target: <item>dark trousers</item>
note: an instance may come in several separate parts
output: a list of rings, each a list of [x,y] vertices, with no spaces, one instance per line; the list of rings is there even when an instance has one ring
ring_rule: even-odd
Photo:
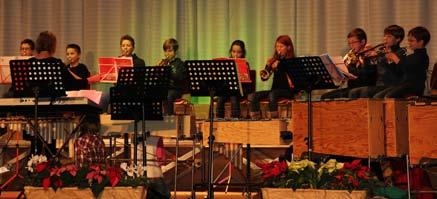
[[[387,88],[389,88],[386,86],[369,86],[365,87],[360,87],[352,89],[349,92],[348,97],[353,99],[362,98],[373,98],[373,96]]]
[[[250,112],[259,112],[260,110],[260,100],[268,98],[269,102],[269,111],[271,112],[278,111],[278,100],[282,98],[290,98],[290,100],[293,96],[293,91],[289,89],[274,89],[270,91],[261,91],[250,94],[248,98],[250,102]]]
[[[372,97],[375,98],[381,99],[385,98],[401,98],[405,97],[409,95],[422,96],[423,94],[424,87],[415,87],[407,85],[401,85],[397,86],[389,87],[377,93]]]
[[[183,93],[181,89],[170,89],[168,90],[167,99],[163,101],[164,105],[164,115],[174,115],[174,104],[175,100],[181,98]]]
[[[325,93],[321,96],[321,99],[326,99],[343,98],[347,98],[350,90],[349,88],[341,88],[343,89],[338,89]]]
[[[228,99],[230,99],[231,105],[231,117],[234,118],[239,118],[240,116],[240,97],[238,96],[219,96],[217,99],[217,111],[216,109],[217,114],[216,114],[218,118],[224,118],[225,112],[225,104]]]

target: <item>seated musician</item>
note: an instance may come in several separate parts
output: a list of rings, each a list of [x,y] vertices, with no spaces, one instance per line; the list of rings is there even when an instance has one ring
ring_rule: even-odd
[[[33,56],[33,55],[35,48],[35,44],[33,40],[29,39],[25,39],[20,42],[20,49],[19,47],[20,56]],[[3,85],[0,84],[0,92],[2,93],[0,96],[1,97],[9,98],[14,96],[13,86],[8,88],[6,86],[4,89],[9,89],[3,93]],[[4,83],[2,82],[0,81],[0,83]]]
[[[173,38],[171,38],[164,41],[163,46],[164,55],[165,57],[157,62],[156,66],[171,66],[172,70],[171,71],[171,75],[169,87],[166,100],[164,100],[164,115],[174,115],[174,103],[176,99],[181,98],[183,94],[187,89],[188,85],[187,80],[187,72],[184,63],[181,59],[177,57],[177,51],[179,46],[177,40]]]
[[[33,53],[35,49],[35,44],[33,40],[29,39],[24,39],[20,44],[20,56],[33,56]]]
[[[409,95],[422,96],[425,88],[426,74],[428,68],[429,62],[429,58],[425,47],[430,40],[430,32],[425,28],[420,26],[412,29],[408,32],[407,38],[409,50],[412,50],[411,54],[407,54],[407,56],[399,56],[395,53],[391,52],[387,54],[387,58],[397,64],[398,64],[403,73],[403,78],[399,85],[389,87],[383,91],[374,96],[376,98],[400,98]]]
[[[230,99],[231,105],[231,117],[234,118],[239,118],[240,116],[240,97],[239,95],[231,96],[224,95],[222,96],[218,96],[217,99],[217,108],[216,112],[217,114],[217,118],[224,118],[225,114],[225,102],[229,99]],[[245,58],[246,54],[245,43],[240,40],[236,40],[232,42],[229,52],[231,58]],[[245,95],[248,93],[244,91]],[[244,87],[242,88],[244,89],[248,86]],[[244,84],[242,85],[246,85],[248,84]]]
[[[68,44],[66,48],[66,54],[67,62],[66,66],[68,70],[68,75],[66,75],[67,89],[68,90],[78,90],[89,89],[87,78],[90,77],[90,73],[87,67],[87,66],[82,63],[78,62],[80,61],[81,49],[79,45],[75,44]]]
[[[330,92],[326,93],[321,96],[322,99],[335,98],[347,98],[350,90],[354,88],[366,86],[374,86],[376,79],[376,66],[370,63],[364,54],[359,52],[363,52],[366,50],[367,38],[366,34],[364,30],[360,28],[355,28],[347,35],[347,39],[349,47],[351,48],[347,55],[344,57],[344,61],[347,67],[349,72],[357,77],[356,79],[349,79],[347,83],[347,88],[343,88],[334,90]]]
[[[260,99],[267,98],[269,99],[269,107],[268,118],[278,118],[278,100],[281,98],[292,98],[294,93],[293,90],[294,85],[293,85],[291,77],[289,77],[284,68],[279,64],[283,59],[287,59],[295,57],[293,44],[291,38],[287,35],[281,35],[276,39],[274,49],[273,57],[269,58],[266,65],[266,69],[270,70],[273,74],[273,81],[272,86],[270,91],[260,91],[249,95],[250,107],[250,115],[252,119],[260,119]]]
[[[135,40],[129,35],[125,35],[120,38],[120,42],[121,56],[119,57],[132,57],[133,61],[133,66],[136,67],[143,67],[145,66],[145,62],[144,60],[140,58],[134,53],[133,52],[135,48]]]
[[[372,98],[380,92],[384,92],[388,87],[398,85],[402,79],[402,72],[397,64],[388,59],[388,52],[396,53],[400,57],[405,57],[405,52],[399,46],[402,41],[404,37],[404,29],[397,25],[390,25],[384,29],[384,47],[383,52],[371,52],[368,56],[372,58],[372,62],[376,62],[377,76],[375,86],[358,87],[358,88],[351,89],[348,95],[349,98]]]

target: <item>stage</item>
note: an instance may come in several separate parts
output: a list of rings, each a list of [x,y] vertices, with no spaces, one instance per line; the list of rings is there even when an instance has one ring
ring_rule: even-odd
[[[314,158],[324,158],[332,156],[343,156],[351,159],[358,158],[376,162],[382,158],[405,158],[406,154],[412,166],[418,166],[422,158],[437,158],[437,141],[433,133],[437,123],[437,105],[432,103],[426,103],[402,100],[378,100],[361,99],[357,100],[342,100],[320,101],[313,102],[312,132],[313,140],[313,153],[318,155]],[[308,128],[307,103],[302,101],[292,101],[288,104],[290,111],[284,109],[283,118],[270,120],[226,120],[214,121],[214,133],[216,137],[214,148],[214,182],[218,183],[215,189],[218,198],[243,198],[243,194],[247,189],[246,180],[252,183],[250,190],[252,196],[256,196],[262,183],[260,176],[260,169],[255,163],[272,161],[279,157],[285,159],[298,159],[307,153],[306,137]],[[172,194],[176,194],[178,198],[185,198],[190,195],[193,188],[200,193],[195,196],[202,198],[201,192],[205,193],[206,173],[208,146],[207,140],[210,122],[202,118],[196,118],[197,111],[195,105],[191,111],[184,111],[184,114],[168,117],[161,121],[145,121],[152,136],[163,136],[167,159],[162,166],[165,181],[169,186]],[[130,138],[125,142],[122,134],[127,133],[128,137],[132,137],[133,121],[120,121],[110,120],[109,115],[101,115],[101,134],[104,138],[108,153],[112,152],[109,163],[116,164],[126,161],[124,154],[128,152],[128,157],[132,159],[133,149]],[[7,151],[4,155],[4,159],[11,158],[14,151],[14,140],[12,140]],[[14,183],[5,190],[15,190],[20,189],[20,183]],[[30,145],[23,142],[20,146],[20,153],[27,153],[26,148]],[[67,153],[68,149],[64,155],[66,159],[73,158],[75,154]],[[250,168],[251,178],[247,179],[247,168]],[[2,182],[11,174],[5,174],[2,177]],[[228,195],[223,194],[226,190],[233,193]],[[10,160],[7,164],[12,165],[15,160]],[[142,160],[140,152],[137,159]],[[57,142],[62,143],[61,136]],[[8,119],[1,122],[7,123]],[[178,163],[174,164],[177,157]]]

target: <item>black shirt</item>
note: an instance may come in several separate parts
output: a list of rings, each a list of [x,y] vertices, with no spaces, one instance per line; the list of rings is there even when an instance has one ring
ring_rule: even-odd
[[[186,91],[188,86],[187,79],[187,71],[185,67],[184,62],[179,58],[174,58],[169,64],[171,67],[171,73],[170,86],[168,87],[175,89],[180,89],[184,91]]]
[[[90,73],[86,65],[79,63],[80,64],[75,67],[71,67],[71,65],[68,65],[67,68],[72,72],[81,78],[80,80],[75,79],[70,73],[66,74],[65,78],[66,86],[66,90],[76,90],[89,89],[87,78],[90,77]]]
[[[426,79],[426,74],[428,67],[429,63],[429,59],[426,48],[421,48],[423,49],[415,49],[413,54],[411,54],[400,59],[400,61],[398,64],[403,72],[402,84],[406,84],[412,86],[416,88],[424,88]]]
[[[349,72],[357,77],[357,79],[349,80],[348,81],[348,88],[352,88],[368,86],[374,86],[376,81],[377,74],[376,65],[371,64],[369,60],[368,59],[364,59],[364,64],[361,66],[357,66],[357,64],[349,64],[347,67]]]
[[[133,64],[134,67],[142,67],[146,66],[145,61],[137,56],[136,54],[132,54]]]
[[[289,85],[288,80],[287,69],[286,71],[287,64],[280,63],[286,61],[284,60],[280,60],[280,62],[277,67],[275,71],[273,73],[273,80],[271,90],[278,89],[291,89]]]
[[[377,77],[376,86],[394,86],[399,85],[399,84],[402,80],[402,75],[403,77],[402,71],[398,64],[392,63],[388,63],[386,58],[384,57],[386,56],[380,56],[378,57],[377,70]],[[406,56],[405,55],[405,51],[404,51],[397,45],[391,47],[391,51],[396,53],[399,58],[401,59]]]

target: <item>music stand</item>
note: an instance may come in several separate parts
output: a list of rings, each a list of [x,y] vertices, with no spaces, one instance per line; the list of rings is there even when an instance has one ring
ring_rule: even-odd
[[[213,148],[214,142],[213,125],[214,117],[213,100],[214,96],[227,94],[232,95],[242,95],[241,84],[239,80],[238,71],[234,60],[190,60],[184,62],[187,69],[189,78],[189,85],[192,96],[210,96],[210,124],[208,144],[209,145],[208,166],[208,199],[214,199],[213,181],[213,166]]]
[[[308,159],[311,160],[312,152],[312,91],[319,89],[330,89],[337,88],[333,81],[331,76],[322,60],[319,56],[310,56],[306,57],[300,57],[289,59],[283,60],[279,63],[286,69],[287,74],[292,78],[296,91],[305,90],[308,94],[308,134],[307,140],[308,150],[307,148]]]
[[[110,89],[111,120],[134,120],[134,164],[137,164],[137,148],[138,130],[137,125],[138,121],[142,121],[142,133],[143,140],[142,144],[143,150],[143,165],[146,166],[146,151],[144,141],[146,141],[145,120],[163,120],[162,111],[162,100],[166,97],[167,93],[171,69],[168,65],[161,67],[144,67],[120,68],[116,86]]]
[[[38,151],[36,146],[39,138],[44,146],[52,156],[54,155],[48,147],[46,142],[39,133],[37,118],[38,118],[38,101],[39,97],[50,97],[52,100],[57,97],[66,96],[65,87],[63,80],[63,76],[65,67],[61,60],[56,59],[50,60],[44,60],[31,59],[27,60],[10,60],[10,68],[12,81],[12,85],[15,97],[34,97],[34,123],[32,126],[34,131],[35,141],[35,155]]]
[[[37,94],[37,97],[49,97],[54,98],[64,96],[66,96],[65,87],[63,80],[63,70],[65,70],[64,65],[61,60],[31,60],[10,60],[10,67],[12,82],[14,89],[14,96],[19,97],[33,97]],[[35,94],[35,88],[39,92]]]

